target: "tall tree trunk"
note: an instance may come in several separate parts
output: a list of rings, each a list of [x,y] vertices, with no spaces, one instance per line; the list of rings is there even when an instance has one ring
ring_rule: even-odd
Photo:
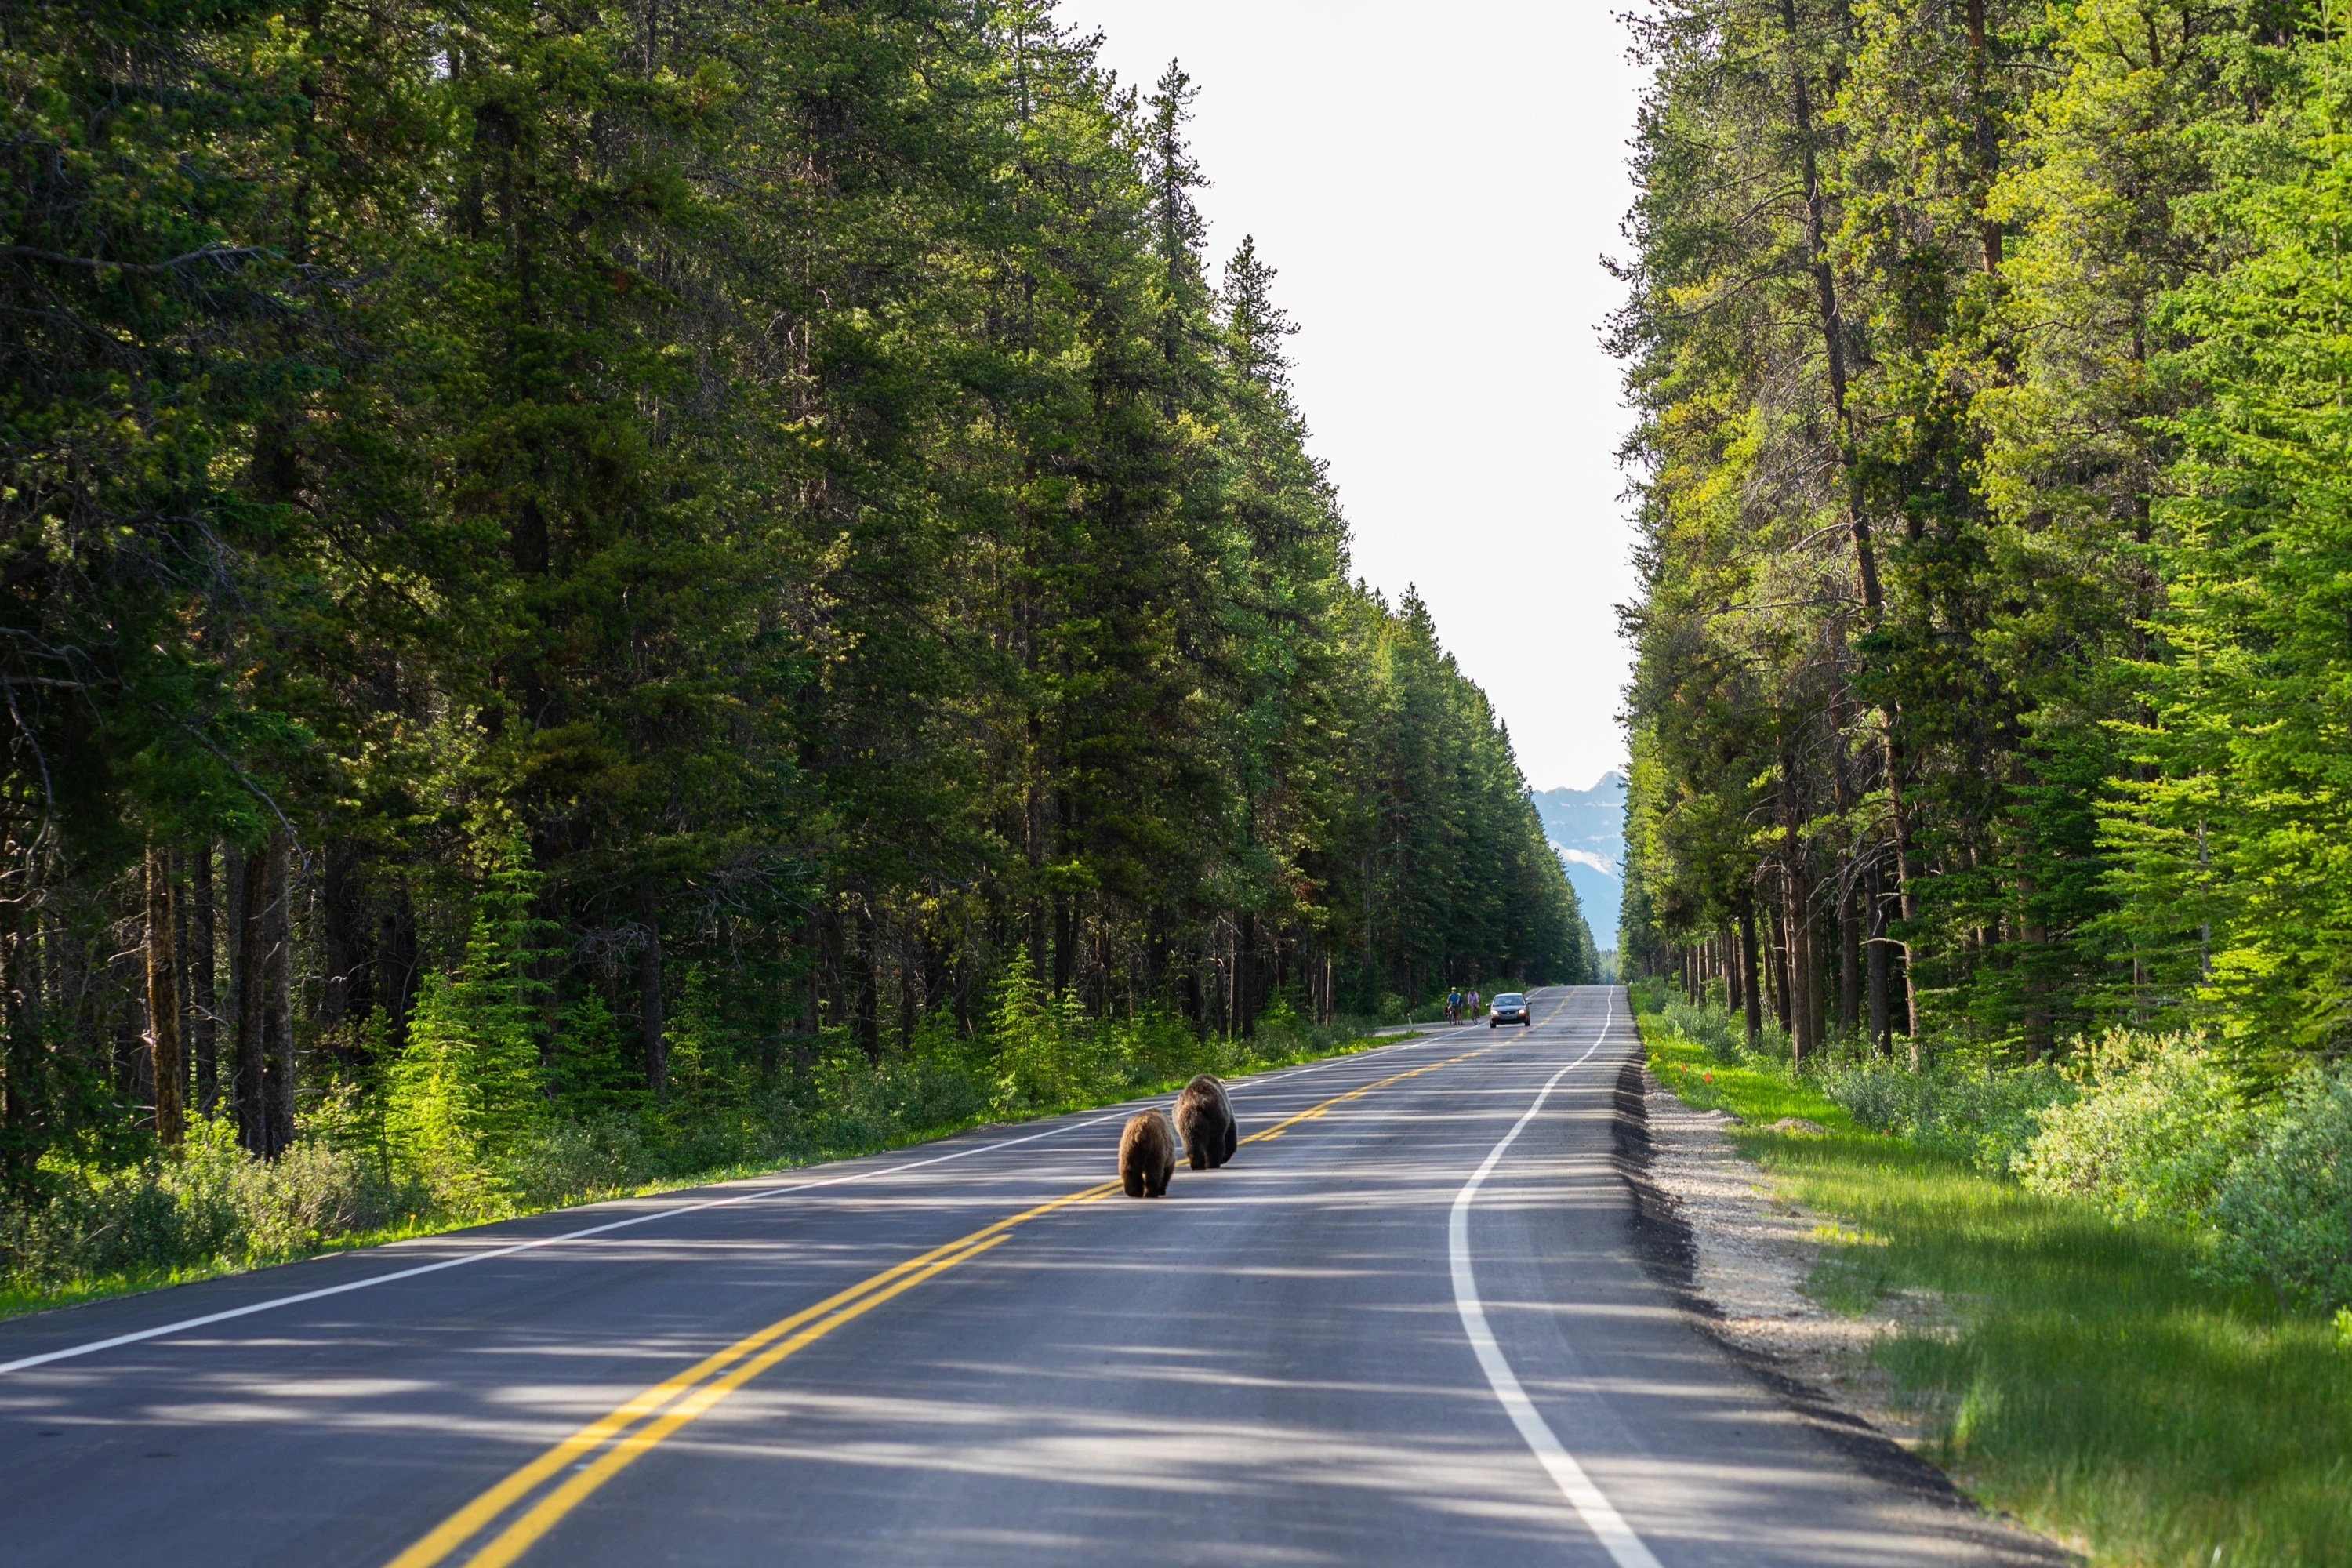
[[[1886,909],[1883,874],[1874,858],[1866,873],[1867,936],[1866,952],[1868,1027],[1872,1049],[1879,1055],[1892,1054],[1889,1009],[1889,947],[1885,940]]]
[[[39,1152],[36,1123],[37,1079],[42,1064],[37,1022],[40,983],[26,903],[19,900],[0,904],[0,1029],[5,1032],[0,1042],[0,1186],[17,1192],[30,1181]],[[0,848],[13,853],[13,842]]]
[[[195,857],[179,858],[173,916],[177,995],[179,1000],[183,1105],[191,1113],[199,1113],[202,1101],[196,1093],[194,1043],[205,1007],[199,1003],[196,983],[195,947],[197,926],[194,917],[194,899],[187,884],[193,883],[196,861],[209,861],[210,844],[200,841]]]
[[[656,888],[650,879],[637,881],[635,889],[635,915],[644,935],[638,956],[639,1001],[644,1066],[647,1086],[657,1098],[666,1094],[667,1078],[659,909]]]
[[[1237,1034],[1245,1036],[1253,1033],[1255,1017],[1262,1012],[1265,992],[1263,956],[1260,951],[1260,934],[1254,912],[1244,912],[1237,926],[1236,947]]]
[[[167,1147],[176,1147],[184,1141],[185,1129],[182,1098],[181,1011],[173,873],[170,850],[151,845],[145,855],[145,986],[149,1022],[149,1046],[154,1090],[154,1128],[159,1140]]]
[[[2032,875],[2021,875],[2018,879],[2024,966],[2024,1027],[2027,1047],[2038,1058],[2047,1058],[2054,1051],[2054,1024],[2048,972],[2048,933],[2036,909],[2037,885]]]
[[[1743,1004],[1746,1041],[1750,1051],[1759,1047],[1761,1037],[1761,988],[1759,971],[1756,921],[1751,900],[1742,904],[1738,916],[1742,966],[1745,973]]]
[[[856,927],[856,1037],[860,1048],[871,1059],[878,1059],[880,1050],[878,1009],[880,958],[876,923],[869,901],[862,897],[858,900]],[[1057,972],[1062,965],[1062,953],[1057,951],[1055,957]]]
[[[346,1070],[357,1071],[367,1065],[361,1026],[375,1009],[374,948],[362,880],[362,857],[358,844],[347,837],[328,841],[322,855],[318,929],[321,964],[318,1026]]]
[[[1916,893],[1910,866],[1910,824],[1900,776],[1900,751],[1895,739],[1895,710],[1891,704],[1881,710],[1896,879],[1895,903],[1907,933],[1916,916]],[[1907,940],[1889,939],[1901,963],[1903,993],[1902,1032],[1913,1041],[1912,1053],[1916,1064],[1920,1052],[1917,1039],[1918,1016],[1912,952]]]
[[[1812,1022],[1815,1014],[1814,978],[1809,913],[1800,875],[1792,868],[1783,872],[1783,924],[1787,936],[1787,963],[1789,970],[1791,1065],[1801,1066],[1812,1052]]]
[[[822,1022],[821,973],[822,969],[822,930],[818,916],[813,911],[803,919],[796,942],[804,965],[797,1003],[800,1014],[793,1052],[796,1069],[804,1069],[814,1065],[815,1042]]]
[[[1069,990],[1078,977],[1078,918],[1075,899],[1066,892],[1055,892],[1050,901],[1052,922],[1052,961],[1050,985],[1052,993],[1057,996]]]
[[[1840,997],[1839,1027],[1841,1035],[1851,1040],[1859,1028],[1862,983],[1861,969],[1861,929],[1858,916],[1859,892],[1856,879],[1850,873],[1841,878],[1838,921],[1840,939]]]
[[[1793,1038],[1794,1032],[1790,995],[1788,945],[1789,934],[1783,917],[1784,900],[1774,899],[1767,902],[1767,933],[1769,951],[1769,975],[1772,982],[1772,999],[1777,1022],[1784,1034]]]
[[[152,1110],[153,1097],[143,985],[143,940],[138,946],[115,955],[105,965],[108,996],[121,999],[121,1005],[111,1020],[113,1084],[119,1098],[128,1108]],[[144,925],[143,868],[142,883],[133,884],[129,918]]]
[[[1789,46],[1791,111],[1801,152],[1801,174],[1806,207],[1805,243],[1830,378],[1833,416],[1840,432],[1839,461],[1845,481],[1848,529],[1853,546],[1856,578],[1867,624],[1874,630],[1884,619],[1884,597],[1876,565],[1847,387],[1845,330],[1834,275],[1826,247],[1826,211],[1819,174],[1809,89],[1801,52],[1801,32],[1793,0],[1781,0],[1780,10]],[[1889,700],[1878,707],[1879,727],[1897,858],[1897,886],[1906,928],[1916,916],[1908,866],[1910,826],[1903,789],[1896,705]],[[1910,995],[1908,945],[1904,948],[1906,996],[1906,1034],[1916,1028],[1916,997]]]
[[[234,846],[224,842],[218,846],[220,866],[215,895],[215,942],[220,967],[214,985],[215,1077],[209,1114],[235,1114],[240,985],[238,977],[243,939],[244,858]]]
[[[410,892],[404,879],[395,884],[381,919],[378,971],[380,1003],[386,1017],[383,1037],[384,1050],[395,1058],[406,1047],[408,1026],[418,983],[421,959]]]
[[[898,1032],[902,1048],[911,1048],[919,1012],[922,1005],[921,990],[923,980],[922,950],[927,945],[919,935],[910,931],[903,935],[898,944]],[[902,925],[911,926],[911,921],[902,921]]]
[[[1816,902],[1817,886],[1808,881],[1805,890],[1807,901],[1803,907],[1804,945],[1807,965],[1806,992],[1809,1002],[1807,1044],[1809,1055],[1822,1051],[1827,1037],[1830,1011],[1828,985],[1830,945]]]
[[[2034,846],[2030,834],[2020,847],[2015,881],[2017,904],[2014,926],[2022,944],[2019,963],[2023,971],[2024,1008],[2023,1024],[2027,1047],[2036,1058],[2047,1058],[2054,1048],[2054,1021],[2051,1004],[2049,936],[2038,898],[2038,883],[2032,870]],[[2040,782],[2021,757],[2011,758],[2011,787],[2021,794]]]
[[[268,1085],[267,1106],[268,1153],[273,1159],[291,1146],[294,1135],[297,1079],[296,1048],[292,1030],[291,981],[292,968],[292,881],[289,872],[290,844],[283,831],[271,834],[268,844],[270,897],[265,909],[264,1016],[264,1053]]]
[[[1778,799],[1782,832],[1780,850],[1784,930],[1787,935],[1791,1060],[1801,1065],[1811,1053],[1817,1042],[1819,979],[1815,952],[1807,847],[1801,835],[1803,814],[1793,756],[1784,742],[1779,771]]]
[[[1980,214],[1980,260],[1984,273],[1998,273],[2003,261],[2003,232],[2001,224],[1987,211],[1991,187],[1998,174],[2000,137],[1990,103],[1989,87],[1990,69],[1985,0],[1965,0],[1965,21],[1969,42],[1969,68],[1979,183],[1975,196]]]
[[[234,972],[236,1004],[235,1025],[236,1045],[233,1090],[240,1144],[257,1156],[268,1154],[266,1047],[268,912],[275,896],[269,881],[273,856],[264,849],[240,856]]]

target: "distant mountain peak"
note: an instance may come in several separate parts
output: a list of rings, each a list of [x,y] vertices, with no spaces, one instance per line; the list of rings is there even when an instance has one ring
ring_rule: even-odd
[[[1558,786],[1551,789],[1532,792],[1538,800],[1551,797],[1589,798],[1609,795],[1622,800],[1627,783],[1627,776],[1623,770],[1613,768],[1604,772],[1590,787],[1580,789],[1570,786]]]
[[[1598,942],[1613,945],[1622,900],[1622,822],[1627,778],[1622,768],[1612,768],[1587,788],[1558,787],[1531,793],[1547,834],[1561,860]]]

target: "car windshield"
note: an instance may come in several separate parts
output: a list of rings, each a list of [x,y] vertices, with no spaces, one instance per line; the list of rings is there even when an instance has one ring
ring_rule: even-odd
[[[1495,997],[1494,1005],[1500,1007],[1516,1007],[1524,1005],[1524,997],[1518,994],[1504,994]]]

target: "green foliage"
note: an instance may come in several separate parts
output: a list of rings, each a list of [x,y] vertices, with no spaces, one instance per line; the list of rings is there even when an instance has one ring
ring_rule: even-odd
[[[226,1119],[196,1118],[183,1149],[128,1166],[108,1166],[50,1157],[38,1173],[47,1202],[0,1212],[0,1283],[16,1291],[52,1292],[93,1280],[155,1282],[194,1271],[253,1265],[302,1255],[336,1237],[382,1229],[428,1201],[414,1184],[387,1174],[380,1163],[322,1138],[304,1141],[274,1164],[255,1161],[237,1146],[236,1126]]]
[[[663,11],[530,5],[124,6],[33,0],[0,25],[0,668],[7,691],[0,966],[9,973],[0,1189],[29,1214],[48,1154],[127,1166],[144,1157],[140,963],[115,960],[152,847],[187,929],[177,982],[208,1037],[203,1093],[231,1081],[257,1150],[331,1085],[357,1086],[336,1143],[429,1181],[443,1212],[476,1212],[1050,1105],[1300,1039],[1452,978],[1582,979],[1591,940],[1544,840],[1503,725],[1414,598],[1393,606],[1349,578],[1345,521],[1291,394],[1276,270],[1251,242],[1212,278],[1181,68],[1139,100],[1045,6],[732,1]],[[242,1007],[274,1066],[224,1073]],[[241,909],[253,866],[286,868],[285,897]],[[1016,952],[1029,990],[996,994]]]
[[[1820,1079],[1823,1095],[1847,1109],[1858,1125],[1906,1138],[1919,1147],[1959,1159],[1995,1175],[2010,1173],[2043,1131],[2045,1112],[2074,1099],[2074,1086],[2047,1064],[2005,1065],[1985,1055],[1971,1062],[1964,1053],[1951,1053],[1919,1072],[1897,1063],[1874,1058],[1830,1065]]]
[[[2116,1031],[2099,1042],[2079,1098],[2044,1112],[2040,1133],[2015,1165],[2021,1181],[2032,1192],[2082,1197],[2119,1219],[2162,1218],[2194,1226],[2209,1216],[2220,1182],[2242,1151],[2252,1123],[2241,1082],[2215,1053],[2189,1036],[2139,1037]]]
[[[654,1167],[638,1121],[606,1111],[579,1119],[565,1119],[547,1124],[509,1152],[499,1171],[517,1207],[526,1209],[562,1206],[633,1189],[653,1180]]]
[[[624,1045],[619,1026],[602,994],[591,990],[563,1010],[550,1050],[545,1075],[548,1096],[558,1111],[568,1116],[593,1119],[603,1115],[635,1112],[648,1099],[642,1069]]]
[[[405,1046],[385,1070],[383,1136],[400,1159],[425,1173],[452,1205],[490,1204],[497,1184],[496,1170],[541,1123],[545,1110],[539,1043],[546,985],[532,976],[541,946],[541,923],[528,913],[540,880],[519,841],[511,841],[478,897],[463,963],[455,975],[426,974],[409,1022]],[[558,1052],[558,1063],[577,1063],[577,1052]]]
[[[2125,928],[2141,948],[2172,957],[2190,994],[2188,1011],[2260,1058],[2341,1048],[2352,1022],[2352,904],[2347,898],[2346,753],[2352,744],[2342,701],[2352,668],[2344,633],[2347,571],[2352,568],[2352,501],[2341,481],[2345,439],[2342,241],[2352,196],[2343,122],[2352,89],[2345,43],[2329,37],[2295,51],[2296,77],[2254,125],[2213,129],[2218,177],[2200,211],[2235,241],[2225,262],[2168,298],[2164,321],[2181,344],[2177,366],[2205,393],[2171,423],[2183,448],[2165,510],[2168,656],[2138,668],[2152,714],[2130,731],[2140,766],[2109,826],[2130,898]]]
[[[1624,952],[1630,969],[1663,969],[1748,918],[1798,993],[1793,1031],[1805,1049],[1863,1029],[1859,965],[1876,952],[1892,1002],[1885,1035],[2011,1047],[2048,1059],[2111,1026],[2210,1028],[2266,1074],[2340,1048],[2352,992],[2346,868],[2341,422],[2346,47],[2317,6],[2090,0],[2054,8],[2000,0],[1969,7],[1676,0],[1640,26],[1654,77],[1641,127],[1632,300],[1617,326],[1641,424],[1643,593],[1628,619],[1635,638]]]
[[[999,1069],[995,1102],[999,1110],[1014,1113],[1037,1108],[1053,1109],[1073,1102],[1085,1091],[1085,1079],[1093,1073],[1118,1071],[1115,1057],[1090,1049],[1088,1023],[1075,994],[1049,997],[1032,972],[1025,950],[1016,949],[999,984],[989,1028],[990,1043]]]
[[[1664,1026],[1705,1047],[1715,1059],[1727,1063],[1738,1061],[1745,1053],[1742,1022],[1732,1017],[1726,1010],[1692,1002],[1678,994],[1671,994],[1654,1011]]]
[[[2259,1281],[2274,1289],[2284,1305],[2324,1310],[2334,1306],[2340,1331],[2352,1298],[2352,1072],[2306,1068],[2289,1084],[2281,1104],[2263,1121],[2259,1139],[2219,1183],[2210,1211],[2220,1237],[2219,1269],[2225,1277]]]

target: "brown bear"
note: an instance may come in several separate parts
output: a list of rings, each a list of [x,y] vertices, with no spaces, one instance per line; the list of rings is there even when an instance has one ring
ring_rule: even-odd
[[[1216,1078],[1200,1074],[1185,1087],[1176,1105],[1175,1121],[1192,1169],[1219,1168],[1235,1154],[1238,1142],[1237,1127],[1225,1089]]]
[[[1121,1184],[1128,1197],[1164,1195],[1174,1167],[1175,1142],[1172,1129],[1164,1112],[1155,1108],[1134,1114],[1126,1123],[1120,1141],[1118,1163]]]

